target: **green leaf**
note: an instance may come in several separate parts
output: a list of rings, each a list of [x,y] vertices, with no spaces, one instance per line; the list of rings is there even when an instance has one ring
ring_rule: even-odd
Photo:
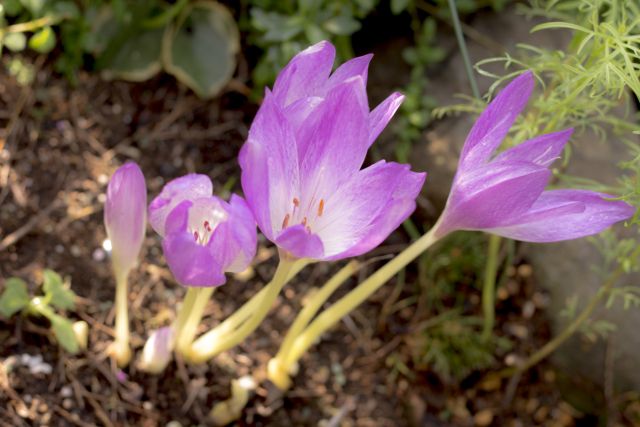
[[[239,34],[235,21],[227,8],[213,1],[195,2],[187,8],[179,21],[175,24],[167,28],[163,41],[162,52],[163,63],[166,70],[191,89],[202,98],[209,98],[215,96],[229,80],[233,74],[236,64],[235,56],[239,50]]]
[[[7,33],[2,40],[3,45],[13,52],[19,52],[25,49],[26,45],[26,36],[22,33]]]
[[[351,16],[342,15],[330,19],[325,21],[323,25],[325,29],[331,33],[338,35],[350,35],[359,30],[361,26],[361,24]]]
[[[65,285],[61,277],[55,272],[46,268],[43,273],[44,278],[43,285],[43,289],[45,293],[45,298],[49,304],[59,309],[72,310],[75,308],[74,300],[76,294],[67,287]]]
[[[54,3],[52,7],[52,12],[61,18],[68,19],[74,19],[80,17],[80,11],[78,7],[74,2],[70,1],[59,1]]]
[[[5,283],[5,288],[0,299],[0,314],[7,318],[26,307],[30,301],[26,283],[21,279],[13,277],[8,279]]]
[[[55,46],[56,40],[55,34],[51,28],[52,27],[45,27],[40,30],[31,36],[29,40],[29,47],[37,52],[42,53],[47,53],[51,51]]]
[[[126,40],[124,42],[110,60],[104,67],[103,72],[104,78],[111,79],[117,78],[132,81],[143,81],[150,78],[161,70],[161,50],[163,34],[164,29],[155,29],[151,30],[142,30]]]
[[[45,5],[47,0],[20,0],[22,4],[22,6],[28,10],[34,17],[40,17],[40,15]]]
[[[391,0],[391,5],[390,3],[392,13],[396,15],[397,15],[404,11],[407,7],[409,3],[409,0]]]
[[[78,353],[79,349],[78,343],[73,329],[73,325],[71,321],[63,317],[56,314],[53,314],[48,317],[50,321],[54,335],[61,346],[67,351],[72,354]]]
[[[0,7],[5,15],[11,17],[17,16],[22,10],[22,3],[18,0],[4,0],[2,5]]]

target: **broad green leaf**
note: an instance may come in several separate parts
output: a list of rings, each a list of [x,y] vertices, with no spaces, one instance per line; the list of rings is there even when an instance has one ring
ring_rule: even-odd
[[[26,42],[26,37],[24,33],[7,33],[2,39],[3,45],[13,52],[19,52],[25,49],[27,41]]]
[[[75,306],[74,302],[75,296],[74,292],[67,287],[65,285],[61,277],[55,272],[46,268],[43,272],[43,289],[45,293],[45,299],[48,300],[49,304],[59,309],[73,310]]]
[[[30,300],[26,283],[21,279],[13,277],[5,281],[5,288],[0,298],[0,314],[6,317],[10,317],[17,312],[25,308],[29,304]]]
[[[47,0],[20,0],[23,7],[27,9],[34,17],[40,17],[42,10],[45,5]]]
[[[73,328],[73,323],[69,320],[56,314],[53,314],[48,317],[51,323],[53,332],[59,344],[67,351],[72,354],[78,353],[79,349],[78,343]]]
[[[17,16],[21,12],[23,8],[20,0],[4,0],[0,6],[4,15],[11,17]]]
[[[209,98],[215,96],[228,81],[232,77],[236,64],[235,56],[239,50],[239,34],[235,21],[227,8],[213,1],[195,2],[187,8],[177,23],[168,27],[164,36],[162,50],[163,63],[166,70],[191,89],[202,98]]]
[[[361,24],[351,16],[342,15],[330,19],[325,21],[323,25],[326,30],[334,34],[339,35],[350,35],[360,29]]]
[[[55,46],[56,40],[55,34],[51,28],[52,27],[45,27],[40,30],[31,36],[29,40],[29,47],[37,52],[42,53],[47,53],[51,51]]]
[[[161,48],[164,29],[154,29],[152,30],[142,30],[126,40],[120,47],[103,70],[104,78],[111,79],[117,78],[132,81],[143,81],[150,78],[161,70]]]

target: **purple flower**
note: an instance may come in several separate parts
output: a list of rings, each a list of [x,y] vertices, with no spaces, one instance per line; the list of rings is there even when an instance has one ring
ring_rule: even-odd
[[[117,169],[111,178],[108,185],[104,213],[104,224],[112,246],[112,258],[114,269],[118,275],[128,273],[135,263],[141,248],[145,232],[145,220],[147,198],[145,180],[141,170],[137,164],[130,162]]]
[[[523,241],[548,242],[573,239],[598,233],[612,224],[633,216],[634,208],[623,201],[611,201],[612,196],[591,191],[566,189],[544,191],[551,176],[549,165],[559,157],[565,144],[573,133],[571,129],[539,136],[493,156],[532,93],[534,82],[532,72],[526,72],[514,80],[490,103],[471,129],[461,153],[458,168],[445,209],[436,227],[435,235],[442,236],[454,230],[480,230]]]
[[[367,69],[371,54],[348,61],[330,75],[335,55],[335,48],[329,42],[319,42],[295,56],[278,76],[272,92],[267,89],[264,101],[251,127],[248,139],[241,151],[242,185],[249,205],[262,232],[279,247],[299,258],[333,260],[362,254],[377,246],[412,213],[426,174],[411,172],[408,165],[382,161],[361,170],[368,149],[392,117],[404,97],[396,92],[370,112],[366,91]]]
[[[257,239],[254,219],[245,201],[239,196],[233,195],[228,203],[212,195],[213,187],[210,179],[206,175],[190,174],[173,180],[165,185],[160,195],[153,200],[149,207],[149,221],[154,230],[163,237],[162,245],[167,262],[173,274],[182,285],[200,287],[221,285],[226,282],[224,272],[240,272],[249,265],[256,252]]]

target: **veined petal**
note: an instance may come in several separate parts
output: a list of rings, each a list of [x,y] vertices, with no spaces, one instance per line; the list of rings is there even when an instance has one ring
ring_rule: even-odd
[[[165,222],[167,217],[173,208],[185,200],[193,200],[199,198],[211,196],[213,191],[213,184],[208,176],[200,174],[189,174],[170,181],[164,186],[162,191],[151,203],[148,208],[149,222],[155,231],[161,236],[165,236]]]
[[[283,108],[300,99],[315,95],[320,92],[327,81],[330,73],[332,69],[335,56],[335,49],[333,45],[326,41],[322,41],[313,45],[294,56],[288,64],[279,74],[274,84],[273,93],[277,103]]]
[[[629,218],[634,214],[635,208],[625,202],[605,200],[614,196],[585,190],[551,190],[543,193],[527,213],[513,220],[511,224],[489,229],[485,231],[518,240],[533,242],[551,242],[574,239],[599,233],[606,228],[615,223]]]
[[[311,233],[306,230],[305,226],[301,224],[297,224],[286,228],[281,232],[275,241],[276,244],[298,258],[322,259],[324,252],[324,248],[321,239],[315,234]]]
[[[368,75],[368,66],[374,54],[368,54],[351,59],[339,66],[330,76],[323,95],[330,91],[334,87],[353,77],[360,76],[366,86]]]
[[[542,135],[526,141],[499,154],[494,161],[528,161],[542,166],[547,167],[557,159],[559,158],[566,143],[574,132],[572,128],[561,131]]]
[[[325,259],[339,259],[362,254],[376,247],[412,213],[415,208],[415,200],[423,185],[426,174],[412,172],[407,165],[380,161],[354,175],[329,198],[324,206],[323,215],[315,219],[311,228],[321,238],[325,251]]]
[[[252,214],[244,199],[234,194],[233,194],[229,203],[226,207],[228,211],[228,219],[217,227],[213,233],[210,239],[209,249],[222,269],[227,272],[240,272],[247,268],[255,256],[257,244],[256,224]]]
[[[547,184],[551,174],[547,168],[526,162],[491,162],[491,163],[456,176],[439,228],[438,234],[442,235],[457,229],[466,229],[470,230],[496,227],[526,212],[538,198]]]
[[[239,161],[242,171],[241,178],[242,186],[246,199],[261,230],[272,241],[275,237],[275,231],[279,230],[292,200],[299,188],[299,172],[297,152],[293,130],[276,104],[272,95],[267,91],[264,101],[255,118],[250,130],[248,140],[242,148],[239,157]]]
[[[368,147],[368,108],[364,83],[360,77],[353,77],[333,89],[327,96],[323,103],[314,110],[299,133],[298,152],[300,163],[301,190],[305,193],[299,196],[303,199],[312,198],[319,192],[324,193],[318,196],[327,198],[338,186],[342,182],[360,169],[365,158]]]
[[[369,115],[369,129],[370,127],[368,144],[370,147],[387,125],[404,100],[404,95],[398,92],[395,92],[378,105]]]
[[[324,101],[324,98],[314,96],[303,98],[292,103],[284,109],[284,115],[292,128],[297,137],[300,130],[303,126],[307,118],[313,111],[317,107]]]
[[[513,124],[516,118],[524,108],[532,92],[534,84],[533,73],[525,72],[507,85],[486,108],[475,123],[467,137],[461,153],[458,170],[476,167],[487,162],[493,153],[500,144]]]

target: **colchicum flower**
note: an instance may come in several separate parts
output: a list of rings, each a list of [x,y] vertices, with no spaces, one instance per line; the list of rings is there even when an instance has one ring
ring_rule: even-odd
[[[362,56],[346,62],[331,74],[335,53],[334,47],[329,42],[321,42],[297,54],[278,76],[272,91],[266,90],[265,98],[251,127],[248,139],[241,151],[242,185],[248,203],[262,232],[279,247],[296,257],[320,260],[335,260],[362,254],[377,246],[412,213],[426,174],[412,172],[408,165],[382,161],[361,170],[368,149],[387,124],[403,100],[403,95],[395,93],[370,112],[366,92],[367,70],[371,55]]]
[[[510,82],[487,107],[475,123],[465,142],[445,209],[436,227],[435,236],[440,237],[455,230],[480,230],[517,240],[533,242],[549,242],[573,239],[598,233],[614,223],[633,216],[634,208],[623,201],[611,201],[611,195],[591,191],[564,189],[544,191],[551,177],[549,166],[559,157],[572,132],[572,128],[536,137],[494,156],[495,151],[504,139],[516,118],[524,108],[533,90],[534,80],[532,72],[527,72]]]
[[[144,238],[146,221],[146,204],[147,196],[144,175],[137,164],[130,162],[118,168],[111,178],[108,185],[104,213],[104,224],[112,246],[112,263],[116,282],[115,305],[116,310],[115,325],[115,339],[110,348],[110,352],[120,367],[125,367],[129,362],[132,354],[129,345],[128,305],[128,292],[127,279],[129,272],[136,263]]]
[[[116,275],[126,275],[134,265],[136,261],[141,248],[145,232],[146,210],[147,197],[145,179],[138,165],[133,162],[129,162],[117,169],[111,178],[108,185],[104,210],[104,224],[112,246],[112,262]]]
[[[221,286],[226,280],[224,272],[242,272],[250,263],[256,253],[257,239],[254,219],[245,201],[239,196],[233,195],[228,203],[212,195],[213,187],[210,179],[206,175],[190,174],[173,180],[165,185],[161,193],[152,202],[149,207],[149,221],[154,230],[164,238],[162,244],[167,263],[178,282],[185,286],[200,287]]]

